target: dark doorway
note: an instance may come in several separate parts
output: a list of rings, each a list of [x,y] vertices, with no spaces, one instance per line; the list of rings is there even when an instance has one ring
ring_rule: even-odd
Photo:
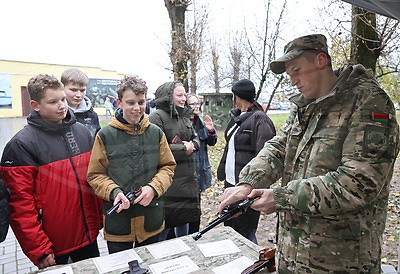
[[[26,86],[21,86],[21,92],[22,110],[22,116],[28,116],[32,110],[30,104],[30,97],[27,91],[27,90]]]

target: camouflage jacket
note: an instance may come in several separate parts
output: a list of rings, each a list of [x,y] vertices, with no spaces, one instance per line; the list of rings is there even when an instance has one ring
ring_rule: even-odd
[[[281,185],[274,188],[275,206],[279,216],[278,243],[278,265],[279,273],[289,273],[343,271],[340,273],[380,273],[380,246],[385,224],[389,185],[393,172],[394,162],[398,153],[398,135],[399,131],[393,104],[387,95],[379,86],[371,74],[361,65],[347,67],[340,75],[337,82],[328,95],[314,100],[305,99],[301,94],[290,98],[294,105],[288,120],[280,129],[278,135],[265,144],[264,148],[240,173],[240,183],[247,183],[256,188],[266,188],[281,178]]]

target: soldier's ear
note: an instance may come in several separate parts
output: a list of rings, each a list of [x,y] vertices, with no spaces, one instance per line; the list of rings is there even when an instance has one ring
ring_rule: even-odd
[[[319,54],[318,52],[316,59],[317,57],[317,64],[320,69],[325,69],[328,65],[328,57],[326,53],[322,52],[320,52]]]

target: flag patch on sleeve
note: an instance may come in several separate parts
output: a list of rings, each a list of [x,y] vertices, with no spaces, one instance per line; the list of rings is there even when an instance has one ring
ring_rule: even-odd
[[[372,120],[382,122],[388,122],[389,118],[389,115],[387,114],[375,112],[372,112]]]

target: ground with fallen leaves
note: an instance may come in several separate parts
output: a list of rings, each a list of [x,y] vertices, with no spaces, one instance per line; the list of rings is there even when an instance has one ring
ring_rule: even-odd
[[[398,159],[395,166],[393,178],[391,183],[389,200],[388,213],[386,228],[383,238],[382,255],[382,263],[391,265],[398,269],[398,256],[400,225],[400,159]],[[212,167],[213,177],[213,185],[202,194],[202,213],[201,228],[205,227],[208,223],[216,217],[217,208],[223,192],[223,182],[218,181],[216,178],[216,170],[223,152],[225,146],[225,142],[222,132],[218,132],[219,138],[218,143],[213,147],[209,147],[209,156]],[[273,239],[275,234],[276,222],[275,214],[268,215],[262,214],[261,215],[259,226],[257,233],[258,245],[266,247],[272,247],[275,245],[271,242]]]

